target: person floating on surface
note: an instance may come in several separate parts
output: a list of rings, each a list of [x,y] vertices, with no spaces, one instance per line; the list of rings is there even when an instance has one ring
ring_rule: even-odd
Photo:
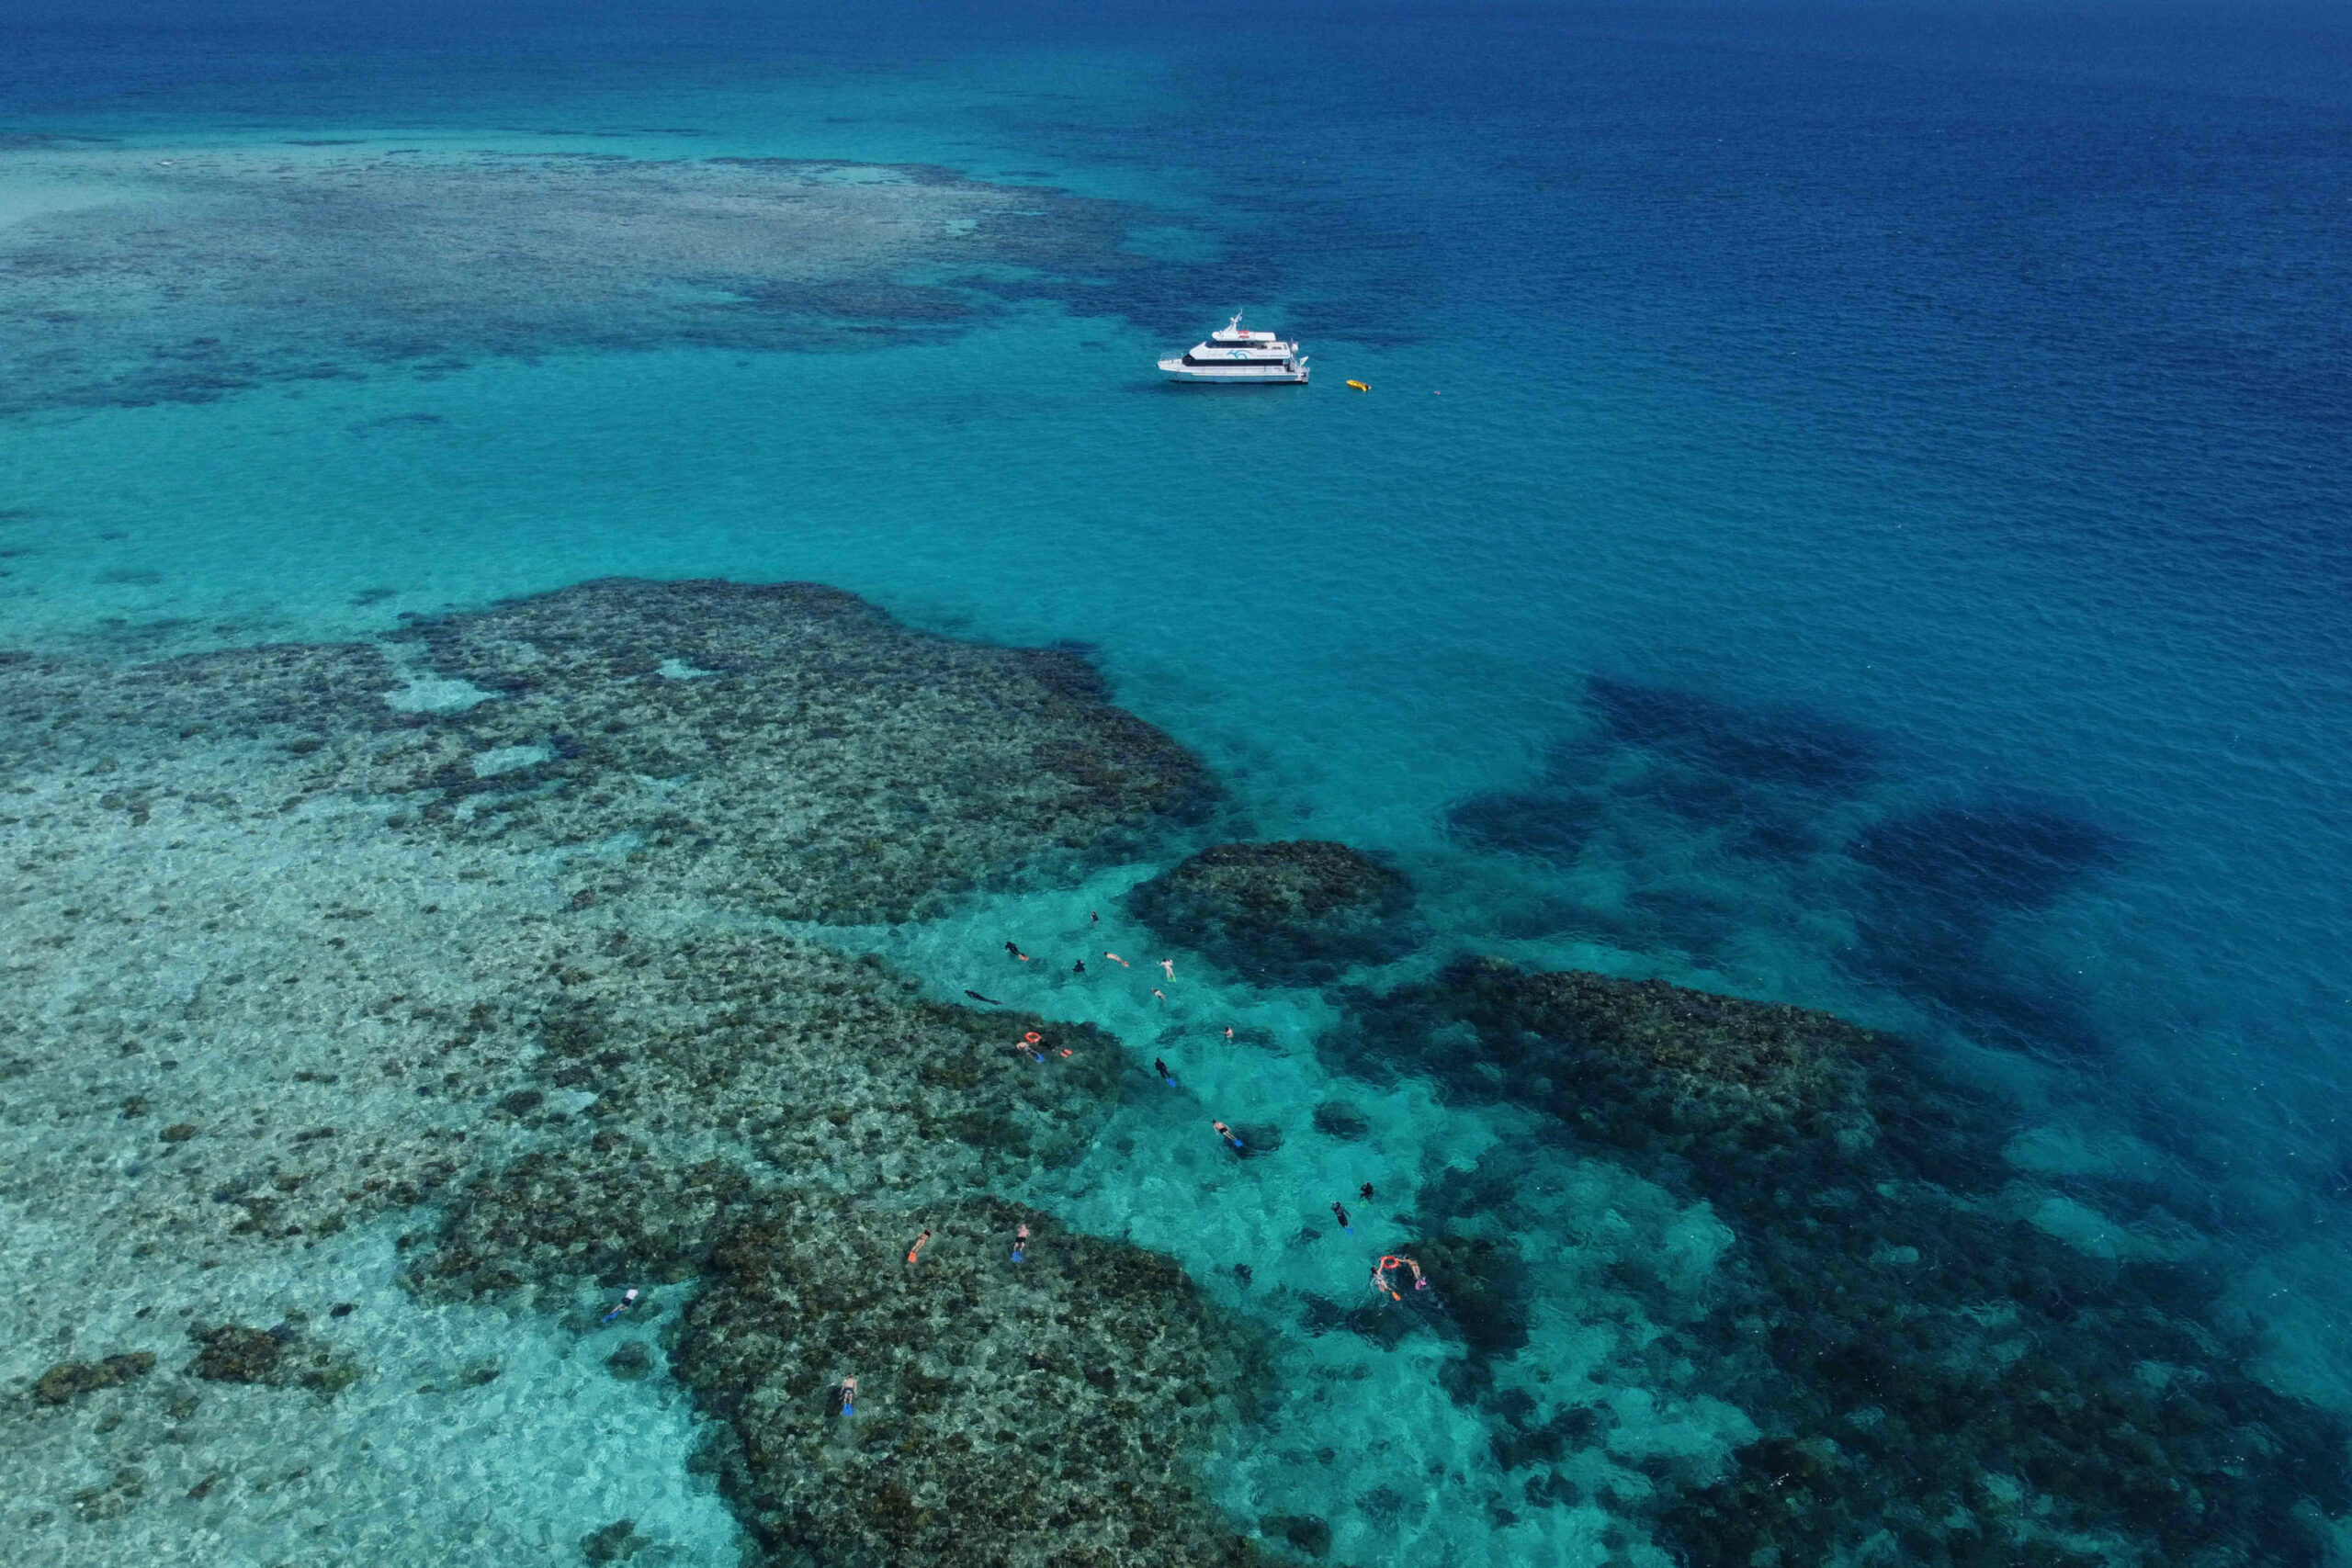
[[[1159,988],[1155,987],[1151,993],[1157,999],[1162,1003],[1166,1001],[1164,992]]]
[[[1408,1257],[1385,1254],[1373,1270],[1371,1282],[1374,1289],[1384,1292],[1391,1296],[1392,1300],[1401,1302],[1402,1297],[1395,1289],[1388,1277],[1395,1269],[1401,1267],[1409,1269],[1414,1278],[1416,1291],[1428,1290],[1429,1283],[1417,1261]]]
[[[1155,1058],[1153,1067],[1170,1088],[1178,1087],[1178,1080],[1161,1058]]]
[[[1335,1217],[1348,1234],[1352,1234],[1352,1227],[1347,1212],[1341,1202],[1335,1201],[1329,1205]]]
[[[633,1288],[627,1291],[619,1303],[611,1308],[599,1321],[603,1324],[610,1324],[632,1307],[638,1302],[639,1292]]]
[[[1225,1037],[1229,1043],[1235,1039],[1235,1032],[1232,1027],[1228,1026],[1224,1031]]]
[[[1125,967],[1133,967],[1127,961],[1114,953],[1105,951],[1102,955],[1106,959],[1117,963]]]
[[[1234,1134],[1232,1129],[1221,1121],[1213,1121],[1213,1126],[1219,1136],[1230,1144],[1237,1152],[1244,1152],[1243,1141]]]
[[[1173,975],[1173,965],[1172,959],[1164,959],[1159,962],[1164,972],[1165,978],[1172,982]]]
[[[854,1375],[843,1378],[841,1386],[842,1405],[841,1414],[844,1416],[853,1416],[854,1413],[854,1404],[857,1389],[857,1381]]]
[[[927,1228],[922,1231],[910,1248],[907,1256],[907,1261],[910,1266],[916,1262],[920,1252],[931,1238],[933,1234],[931,1230]]]
[[[1023,1262],[1025,1250],[1030,1235],[1030,1227],[1024,1223],[1018,1226],[1011,1255],[1012,1261],[1017,1263]]]

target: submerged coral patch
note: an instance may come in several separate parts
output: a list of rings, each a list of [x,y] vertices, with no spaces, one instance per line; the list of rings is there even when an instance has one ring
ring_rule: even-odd
[[[1698,964],[1739,974],[1749,953],[1787,942],[1793,907],[1804,908],[1824,963],[1898,991],[1985,1043],[2075,1056],[2098,1048],[2081,1005],[2018,937],[2019,919],[2041,912],[2121,856],[2115,836],[2075,809],[1997,794],[1890,809],[1871,796],[1881,772],[1878,746],[1841,720],[1799,708],[1745,709],[1694,692],[1594,676],[1586,685],[1587,726],[1552,743],[1533,781],[1455,800],[1446,821],[1459,841],[1514,857],[1570,886],[1525,900],[1507,926],[1513,934],[1557,931],[1639,952],[1687,953]]]
[[[1111,705],[1096,671],[1069,653],[967,645],[905,628],[855,597],[815,585],[608,581],[409,626],[430,673],[401,682],[375,646],[267,647],[117,671],[45,659],[7,666],[7,698],[25,715],[73,716],[66,725],[17,726],[10,750],[28,766],[58,766],[128,725],[135,732],[281,745],[299,770],[265,784],[305,799],[329,795],[399,802],[388,819],[403,831],[503,840],[512,849],[576,846],[636,832],[628,871],[715,905],[795,918],[850,921],[902,919],[950,894],[1052,858],[1122,848],[1158,818],[1194,814],[1216,790],[1200,763],[1164,734]],[[419,679],[497,694],[501,700],[390,709],[384,694],[418,691]],[[662,678],[661,664],[677,657],[711,674],[685,682]]]
[[[2341,1420],[2256,1381],[2208,1284],[2181,1271],[2163,1247],[2090,1253],[2060,1238],[2007,1198],[2008,1122],[2000,1106],[1950,1082],[1915,1047],[1816,1012],[1589,975],[1529,973],[1496,961],[1464,961],[1430,981],[1358,1002],[1321,1047],[1331,1065],[1374,1078],[1425,1074],[1452,1097],[1512,1102],[1547,1113],[1566,1143],[1593,1149],[1721,1215],[1737,1239],[1722,1253],[1703,1312],[1673,1325],[1663,1344],[1688,1361],[1698,1389],[1747,1410],[1763,1427],[1723,1469],[1660,1467],[1646,1510],[1664,1541],[1698,1565],[1832,1561],[1891,1540],[1910,1562],[2146,1561],[2317,1564],[2326,1558],[2321,1521],[2352,1513],[2352,1474]],[[1517,1269],[1479,1257],[1459,1201],[1430,1209],[1463,1215],[1417,1245],[1471,1247],[1451,1265],[1473,1279],[1494,1358],[1510,1354]],[[1527,1416],[1471,1376],[1456,1395],[1482,1400],[1498,1418],[1498,1458],[1541,1459]],[[2185,1371],[2155,1381],[2134,1371],[2152,1364]],[[1529,1500],[1555,1495],[1538,1473]]]
[[[715,1270],[689,1310],[677,1363],[705,1409],[725,1421],[718,1471],[739,1513],[776,1560],[840,1563],[926,1562],[951,1568],[1078,1562],[1114,1565],[1248,1563],[1255,1554],[1204,1506],[1191,1466],[1248,1382],[1244,1343],[1221,1325],[1180,1269],[1147,1252],[1050,1228],[1043,1216],[989,1200],[971,1200],[900,1214],[808,1196],[752,1215],[719,1246]],[[1018,1222],[1035,1231],[1025,1263],[1012,1266],[1004,1250]],[[933,1238],[916,1264],[901,1259],[907,1231],[919,1224]],[[851,1375],[859,1381],[854,1416],[840,1411],[839,1383]]]
[[[258,384],[406,366],[425,371],[484,355],[708,344],[735,350],[822,347],[956,328],[976,314],[971,296],[909,275],[1022,265],[1049,275],[1114,248],[1121,219],[1058,191],[989,186],[924,167],[766,159],[656,160],[424,150],[189,148],[164,161],[147,149],[22,145],[0,150],[22,173],[100,196],[0,229],[0,413],[42,407],[203,400]]]
[[[34,1391],[36,1401],[47,1404],[63,1404],[80,1395],[99,1389],[120,1385],[149,1373],[156,1364],[157,1357],[152,1350],[117,1354],[86,1363],[66,1362],[52,1367],[38,1380]]]
[[[1587,703],[1610,738],[1621,745],[1645,748],[1700,773],[1747,786],[1767,785],[1801,790],[1826,797],[1851,796],[1869,784],[1877,770],[1876,748],[1867,735],[1825,716],[1800,709],[1750,711],[1691,691],[1593,675],[1587,682]]]
[[[1129,909],[1167,940],[1195,949],[1252,979],[1282,984],[1316,984],[1334,978],[1351,963],[1389,961],[1410,950],[1418,939],[1410,925],[1411,886],[1400,872],[1341,843],[1315,840],[1223,843],[1200,852],[1136,887],[1128,897]]]
[[[1453,805],[1448,820],[1458,836],[1484,847],[1560,863],[1572,862],[1596,837],[1636,830],[1642,818],[1655,818],[1684,833],[1710,833],[1733,856],[1771,863],[1821,849],[1825,810],[1860,795],[1877,773],[1876,750],[1866,736],[1833,719],[1801,709],[1747,710],[1691,691],[1595,676],[1586,682],[1589,728],[1552,745],[1537,781],[1526,787],[1478,793]]]
[[[2054,985],[2020,980],[2000,959],[1999,943],[2009,920],[2048,908],[2090,875],[2117,863],[2124,848],[2113,834],[2075,812],[2045,802],[1990,799],[1940,804],[1874,822],[1847,850],[1870,877],[1848,965],[1871,979],[1897,986],[1947,1011],[1984,1039],[2077,1055],[2094,1044],[2077,1006]]]

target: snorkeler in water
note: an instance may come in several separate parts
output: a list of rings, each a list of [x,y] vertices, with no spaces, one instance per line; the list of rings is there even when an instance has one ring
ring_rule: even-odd
[[[932,1237],[933,1232],[927,1227],[921,1234],[911,1247],[907,1256],[907,1263],[910,1265],[916,1263],[920,1252]]]
[[[1172,959],[1164,959],[1159,962],[1164,972],[1165,978],[1172,982],[1173,976],[1173,964]]]
[[[1154,1068],[1170,1088],[1178,1087],[1178,1080],[1161,1058],[1155,1058],[1153,1065]]]
[[[1031,1235],[1029,1226],[1024,1223],[1018,1225],[1011,1254],[1011,1260],[1015,1263],[1023,1262],[1026,1247]]]
[[[844,1416],[852,1416],[855,1414],[854,1405],[857,1390],[857,1380],[854,1375],[843,1378],[840,1386],[841,1397],[841,1414]]]
[[[1373,1201],[1374,1196],[1374,1189],[1373,1184],[1369,1182],[1362,1183],[1359,1190],[1361,1200],[1368,1201]]]
[[[1072,973],[1077,976],[1083,976],[1086,972],[1085,961],[1081,958],[1075,962]]]
[[[1235,1134],[1232,1129],[1221,1121],[1213,1121],[1213,1127],[1221,1138],[1229,1143],[1238,1153],[1246,1152],[1242,1140]]]
[[[1009,955],[1020,962],[1029,962],[1029,956],[1019,949],[1018,945],[1014,942],[1008,941],[1003,944]]]
[[[1348,1234],[1352,1234],[1352,1228],[1348,1213],[1341,1202],[1335,1201],[1329,1206],[1338,1222]]]
[[[1384,1292],[1395,1301],[1402,1302],[1402,1296],[1395,1289],[1388,1277],[1395,1269],[1401,1267],[1409,1269],[1414,1277],[1416,1292],[1429,1289],[1429,1282],[1417,1261],[1411,1258],[1396,1255],[1384,1255],[1373,1270],[1371,1283],[1374,1290]]]
[[[607,1325],[613,1322],[632,1307],[638,1302],[639,1292],[633,1288],[627,1291],[622,1299],[601,1318],[600,1323]]]

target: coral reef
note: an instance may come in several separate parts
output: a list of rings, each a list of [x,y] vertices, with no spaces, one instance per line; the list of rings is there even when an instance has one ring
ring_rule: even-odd
[[[1045,293],[1082,266],[1091,285],[1148,271],[1144,258],[1119,254],[1125,215],[1114,205],[1038,185],[990,186],[934,166],[763,158],[657,159],[427,149],[202,146],[172,149],[52,145],[15,149],[16,172],[109,190],[114,199],[23,215],[0,238],[0,411],[206,400],[268,382],[401,369],[443,376],[480,356],[685,346],[805,351],[942,335],[981,320],[1003,280],[948,282],[961,272],[1017,265]]]
[[[1095,1029],[935,1004],[883,965],[780,931],[769,916],[876,920],[921,915],[956,895],[1113,854],[1215,792],[1201,766],[1161,733],[1108,705],[1100,679],[1071,653],[967,646],[905,629],[852,597],[818,587],[610,581],[415,626],[395,645],[253,649],[123,669],[48,656],[0,659],[0,833],[21,935],[8,974],[25,1005],[0,1018],[1,1114],[22,1156],[0,1174],[11,1213],[67,1214],[72,1224],[27,1232],[23,1265],[66,1284],[26,1303],[25,1341],[54,1348],[16,1369],[52,1470],[76,1475],[75,1521],[127,1519],[153,1506],[157,1473],[201,1502],[232,1463],[179,1452],[133,1483],[85,1486],[115,1383],[152,1354],[74,1357],[93,1299],[184,1314],[195,1348],[170,1411],[136,1412],[144,1444],[181,1428],[178,1391],[211,1387],[238,1420],[296,1428],[362,1373],[359,1361],[301,1316],[334,1301],[219,1286],[273,1277],[344,1231],[432,1204],[401,1240],[404,1280],[430,1311],[531,1305],[589,1279],[700,1280],[693,1325],[662,1360],[644,1343],[591,1364],[605,1390],[668,1364],[719,1415],[763,1409],[763,1391],[839,1344],[865,1345],[876,1432],[907,1418],[934,1361],[888,1348],[903,1310],[990,1364],[1037,1349],[1035,1408],[976,1377],[972,1410],[1015,1448],[967,1451],[936,1409],[920,1416],[947,1445],[926,1464],[844,1457],[840,1519],[759,1457],[766,1428],[745,1414],[728,1495],[778,1542],[797,1531],[855,1561],[871,1541],[939,1528],[889,1514],[899,1485],[917,1515],[979,1478],[1005,1489],[1042,1453],[1069,1476],[1028,1475],[1025,1508],[938,1561],[1228,1562],[1245,1556],[1201,1498],[1193,1472],[1240,1348],[1171,1264],[1123,1245],[1057,1234],[1018,1269],[1005,1257],[1011,1221],[970,1194],[1075,1157],[1120,1091],[1122,1047]],[[800,1224],[900,1250],[922,1224],[938,1238],[888,1310],[851,1284],[814,1337],[762,1317],[792,1284],[759,1257]],[[409,1396],[495,1397],[511,1372],[477,1353],[403,1383]],[[616,1557],[669,1551],[630,1528],[591,1534]],[[1055,1043],[1046,1062],[1009,1047],[1028,1028]],[[1010,1314],[995,1327],[960,1316],[967,1299]],[[1136,1519],[1162,1532],[1149,1548],[1125,1544]]]
[[[100,1360],[84,1363],[67,1362],[52,1367],[37,1381],[34,1391],[36,1400],[44,1404],[63,1404],[81,1394],[98,1389],[120,1385],[152,1371],[158,1359],[153,1352],[141,1351],[108,1356]]]
[[[266,1330],[227,1324],[212,1326],[190,1325],[189,1336],[200,1348],[185,1371],[205,1381],[306,1388],[330,1400],[362,1375],[362,1369],[349,1357],[337,1354],[327,1347],[307,1342],[296,1323],[288,1320]]]
[[[583,1536],[580,1544],[582,1557],[591,1563],[626,1562],[650,1543],[647,1538],[637,1532],[634,1519],[622,1518]]]
[[[1823,955],[1869,984],[1897,988],[1980,1042],[2075,1060],[2104,1049],[2071,980],[2018,937],[2030,920],[2124,857],[2125,845],[2098,822],[2063,804],[2001,790],[1927,804],[1872,800],[1882,761],[1872,739],[1831,716],[1798,708],[1747,708],[1690,691],[1597,677],[1586,682],[1587,726],[1547,747],[1536,776],[1523,786],[1476,793],[1451,805],[1447,823],[1457,840],[1553,870],[1575,869],[1575,890],[1522,895],[1504,924],[1511,935],[1560,932],[1643,953],[1687,953],[1698,965],[1741,973],[1760,928],[1797,906],[1833,917],[1851,932]]]
[[[1418,939],[1410,926],[1411,888],[1404,874],[1341,843],[1315,840],[1223,843],[1200,852],[1132,890],[1127,907],[1164,939],[1195,949],[1252,980],[1287,985],[1328,983],[1351,964],[1387,962],[1410,950]]]
[[[425,1294],[489,1295],[592,1275],[619,1280],[700,1280],[670,1360],[707,1413],[728,1424],[720,1472],[739,1515],[781,1560],[832,1563],[1217,1562],[1241,1560],[1199,1495],[1191,1470],[1212,1426],[1227,1416],[1244,1345],[1170,1263],[1129,1247],[1060,1232],[1042,1214],[966,1195],[986,1175],[1011,1176],[1073,1150],[1111,1100],[1118,1072],[1115,1043],[1090,1029],[1053,1029],[1074,1054],[1042,1067],[1003,1044],[1027,1022],[908,999],[887,974],[799,942],[772,939],[702,946],[603,989],[584,978],[544,1021],[547,1081],[596,1090],[597,1103],[553,1142],[459,1191],[436,1237],[414,1249],[410,1275]],[[824,1387],[849,1372],[863,1383],[854,1444],[831,1438]],[[727,1129],[733,1158],[679,1164],[660,1152],[695,1129]],[[1037,1234],[1026,1263],[1009,1262],[1012,1228],[1025,1220]],[[922,1230],[933,1235],[912,1267],[904,1254]]]
[[[1598,1149],[1681,1196],[1709,1202],[1737,1233],[1709,1312],[1671,1335],[1707,1388],[1768,1424],[1723,1474],[1663,1473],[1650,1508],[1662,1539],[1697,1565],[1818,1562],[1892,1542],[1906,1562],[2099,1562],[2098,1551],[2161,1562],[2318,1564],[2325,1553],[2312,1519],[2352,1510],[2344,1424],[2256,1381],[2210,1301],[2212,1286],[2169,1264],[2093,1258],[2044,1234],[2002,1201],[2003,1108],[1949,1082],[1915,1048],[1816,1012],[1583,974],[1531,974],[1494,960],[1471,960],[1383,998],[1362,996],[1321,1047],[1331,1065],[1374,1077],[1427,1073],[1457,1098],[1509,1100],[1549,1112],[1571,1144]],[[1499,1258],[1458,1257],[1496,1353],[1509,1352],[1514,1269]],[[1532,1467],[1530,1501],[1555,1495],[1545,1466],[1566,1436],[1501,1421],[1497,1458]],[[1433,1253],[1451,1241],[1442,1232],[1415,1243]],[[1456,1397],[1487,1397],[1475,1377]]]
[[[827,1195],[801,1194],[760,1212],[723,1241],[676,1350],[677,1366],[707,1410],[726,1421],[719,1472],[740,1514],[778,1559],[877,1568],[884,1564],[1239,1563],[1256,1561],[1255,1548],[1219,1525],[1198,1492],[1192,1461],[1248,1382],[1238,1337],[1219,1323],[1179,1268],[1134,1247],[1062,1232],[1039,1214],[985,1198],[900,1214]],[[853,1373],[860,1382],[856,1416],[834,1416],[828,1388]],[[1008,1238],[1024,1220],[1035,1233],[1025,1264],[1007,1261]],[[918,1265],[901,1256],[917,1223],[933,1235]]]
[[[409,627],[423,666],[398,667],[378,646],[288,646],[200,656],[115,672],[51,659],[0,666],[0,696],[22,721],[0,765],[53,770],[113,751],[131,726],[148,738],[254,744],[208,790],[176,780],[117,779],[95,805],[143,827],[160,793],[282,809],[324,797],[391,801],[396,831],[501,840],[507,850],[607,843],[635,879],[658,879],[670,897],[789,918],[849,922],[901,919],[939,908],[943,897],[1052,855],[1121,850],[1157,818],[1196,813],[1216,790],[1200,763],[1162,733],[1110,705],[1101,677],[1071,653],[963,644],[906,628],[854,596],[817,585],[607,580]]]
[[[943,1198],[917,1207],[834,1190],[758,1187],[713,1167],[672,1170],[639,1148],[580,1151],[569,1163],[537,1155],[464,1194],[440,1238],[415,1263],[422,1286],[481,1292],[554,1282],[600,1266],[634,1279],[698,1271],[700,1282],[671,1352],[672,1366],[726,1431],[715,1459],[735,1510],[778,1560],[835,1563],[1222,1562],[1245,1560],[1202,1498],[1192,1467],[1215,1426],[1230,1417],[1250,1342],[1211,1311],[1179,1269],[1150,1253],[1060,1230],[1044,1214],[989,1199]],[[858,1415],[845,1424],[830,1394],[845,1374],[860,1378]],[[1010,1237],[1023,1222],[1035,1232],[1026,1262],[1009,1262]],[[927,1230],[931,1238],[910,1264],[910,1240]]]
[[[1861,793],[1877,771],[1870,739],[1826,716],[1803,710],[1751,711],[1692,691],[1593,676],[1585,690],[1591,728],[1551,747],[1537,780],[1523,788],[1480,793],[1454,804],[1448,822],[1462,838],[1485,847],[1566,863],[1605,835],[1645,832],[1645,819],[1663,822],[1677,833],[1709,832],[1730,856],[1772,863],[1818,851],[1828,843],[1824,810]]]

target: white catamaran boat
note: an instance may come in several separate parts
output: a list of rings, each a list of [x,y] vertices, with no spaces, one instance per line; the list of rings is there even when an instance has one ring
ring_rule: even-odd
[[[1273,333],[1244,330],[1238,312],[1227,326],[1181,356],[1159,359],[1158,367],[1173,380],[1232,385],[1253,384],[1306,384],[1309,378],[1306,356],[1298,353],[1296,343],[1279,340]]]

